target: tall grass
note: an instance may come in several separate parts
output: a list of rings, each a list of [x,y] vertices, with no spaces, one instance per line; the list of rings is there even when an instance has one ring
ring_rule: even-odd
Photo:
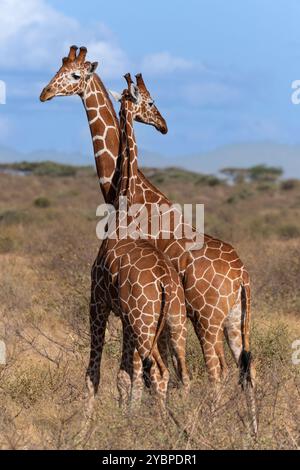
[[[91,266],[99,246],[95,231],[97,220],[93,215],[100,200],[97,182],[88,172],[82,172],[80,178],[70,175],[57,178],[52,175],[0,175],[0,337],[6,340],[8,356],[7,366],[0,366],[0,447],[6,449],[94,449],[139,449],[296,449],[300,446],[299,413],[300,367],[292,363],[292,342],[300,336],[300,302],[299,289],[300,265],[300,239],[297,234],[300,229],[300,185],[293,183],[285,186],[281,183],[263,191],[256,187],[257,183],[243,185],[211,184],[200,179],[198,175],[187,177],[173,170],[160,171],[156,174],[165,179],[160,188],[179,202],[205,202],[207,230],[213,235],[233,241],[251,274],[253,290],[253,321],[251,342],[257,371],[257,403],[259,419],[259,433],[256,441],[251,437],[244,396],[238,385],[238,372],[226,348],[226,355],[230,368],[229,377],[223,388],[220,400],[212,409],[210,389],[200,346],[189,324],[187,359],[192,384],[189,398],[182,397],[173,373],[169,393],[168,406],[177,420],[162,421],[151,395],[145,390],[141,411],[133,416],[123,415],[119,409],[116,382],[121,350],[121,331],[118,319],[110,319],[101,372],[101,384],[93,421],[87,425],[85,415],[85,395],[84,378],[89,352],[88,310]]]

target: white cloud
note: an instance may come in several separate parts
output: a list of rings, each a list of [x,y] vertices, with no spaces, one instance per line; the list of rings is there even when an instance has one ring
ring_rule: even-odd
[[[116,44],[112,34],[105,25],[99,24],[92,26],[84,27],[74,18],[64,15],[47,4],[45,0],[0,0],[0,67],[6,69],[41,70],[45,68],[57,68],[59,64],[57,60],[68,52],[68,48],[71,44],[86,45],[89,49],[89,57],[93,60],[103,61],[103,68],[101,74],[106,77],[114,78],[125,72],[128,65],[128,59],[122,49]]]
[[[185,70],[193,68],[193,63],[183,58],[174,56],[166,51],[152,54],[145,56],[142,62],[142,70],[147,73],[153,75],[162,75],[180,70]]]
[[[19,0],[0,0],[1,19],[0,36],[0,66],[4,68],[24,69],[40,69],[51,64],[57,48],[57,44],[63,45],[66,41],[67,37],[72,35],[80,27],[76,20],[66,17],[49,6],[42,0],[26,0],[26,2]]]
[[[150,75],[165,75],[180,70],[187,70],[193,67],[193,63],[181,57],[174,56],[169,52],[165,51],[147,55],[141,61],[137,68],[129,59],[112,32],[104,23],[81,24],[75,17],[65,15],[48,4],[47,0],[0,0],[0,67],[4,70],[18,70],[29,71],[56,70],[59,65],[59,59],[68,52],[68,48],[71,44],[84,45],[88,48],[90,60],[98,60],[100,64],[101,75],[105,78],[119,78],[129,70],[136,71],[141,70]]]

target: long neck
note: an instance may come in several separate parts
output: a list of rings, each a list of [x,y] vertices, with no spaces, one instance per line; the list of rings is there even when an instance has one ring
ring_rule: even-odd
[[[121,174],[122,176],[120,184],[120,194],[127,197],[128,203],[130,205],[134,204],[136,192],[136,185],[138,172],[137,159],[137,148],[134,131],[132,110],[130,102],[126,100],[123,100],[121,105],[120,114],[120,129],[121,131],[122,153]]]
[[[95,73],[90,80],[84,93],[82,99],[88,118],[93,144],[96,167],[102,193],[106,203],[112,203],[115,199],[119,183],[120,175],[120,132],[119,123],[111,101],[105,88],[102,82]]]

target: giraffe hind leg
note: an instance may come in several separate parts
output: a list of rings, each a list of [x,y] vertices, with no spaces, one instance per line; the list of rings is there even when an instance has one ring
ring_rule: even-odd
[[[190,380],[186,364],[186,327],[181,325],[175,325],[170,327],[170,331],[169,346],[171,352],[173,365],[177,376],[183,386],[186,393],[188,393],[190,386]]]
[[[99,388],[100,374],[100,366],[101,360],[105,337],[105,332],[107,320],[109,315],[109,311],[105,308],[96,304],[91,304],[90,311],[90,320],[91,340],[90,355],[89,364],[87,369],[86,376],[89,381],[89,387],[95,396]]]
[[[151,387],[151,379],[150,377],[151,369],[153,365],[153,359],[149,356],[145,358],[142,363],[143,367],[143,380],[146,387],[149,388]]]
[[[123,320],[122,322],[123,330],[123,334],[122,355],[120,367],[117,378],[117,386],[119,394],[119,406],[124,412],[127,411],[128,405],[130,404],[131,390],[133,378],[134,359],[135,341],[134,341],[130,326],[127,322]]]
[[[246,389],[246,382],[249,382],[252,387],[254,386],[255,376],[255,369],[254,364],[252,358],[251,352],[243,349],[241,324],[242,314],[241,302],[237,302],[237,304],[233,307],[225,321],[224,326],[224,334],[236,364],[240,370],[240,384]]]
[[[246,396],[247,406],[248,407],[251,420],[251,425],[254,435],[256,435],[258,430],[255,396],[255,367],[252,358],[251,352],[243,350],[241,326],[242,312],[241,302],[239,300],[234,307],[233,307],[225,321],[224,328],[225,336],[228,344],[237,366],[239,367],[239,383],[244,391]]]
[[[237,302],[231,310],[228,315],[224,323],[224,334],[229,347],[236,364],[238,366],[240,361],[242,350],[241,320],[242,314],[241,307],[241,303]]]
[[[139,409],[141,404],[142,399],[143,387],[143,365],[137,350],[135,349],[134,353],[133,362],[133,374],[131,387],[130,406],[130,412],[133,412]]]
[[[92,296],[92,300],[90,306],[90,324],[91,340],[89,364],[86,373],[86,385],[88,393],[88,408],[87,412],[90,417],[92,414],[94,405],[95,397],[98,391],[100,379],[100,367],[105,337],[105,333],[107,321],[110,311],[106,306],[95,303]]]
[[[153,351],[153,360],[150,372],[151,386],[154,392],[163,416],[165,416],[166,412],[166,404],[167,392],[169,380],[169,372],[163,361],[156,346]]]
[[[214,388],[214,385],[217,389],[221,381],[222,373],[222,365],[224,368],[225,362],[224,353],[223,349],[220,335],[223,334],[221,329],[216,327],[210,328],[205,328],[201,323],[202,318],[196,314],[192,319],[194,330],[199,340],[203,353],[206,366],[210,381]]]

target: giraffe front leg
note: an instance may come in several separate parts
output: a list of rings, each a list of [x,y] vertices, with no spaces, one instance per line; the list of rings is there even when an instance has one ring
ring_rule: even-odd
[[[90,306],[90,326],[91,342],[89,363],[86,374],[86,384],[88,392],[88,408],[91,414],[94,404],[95,396],[98,390],[100,379],[100,368],[101,360],[105,338],[105,332],[108,318],[110,311],[109,307],[95,302],[92,300]]]

